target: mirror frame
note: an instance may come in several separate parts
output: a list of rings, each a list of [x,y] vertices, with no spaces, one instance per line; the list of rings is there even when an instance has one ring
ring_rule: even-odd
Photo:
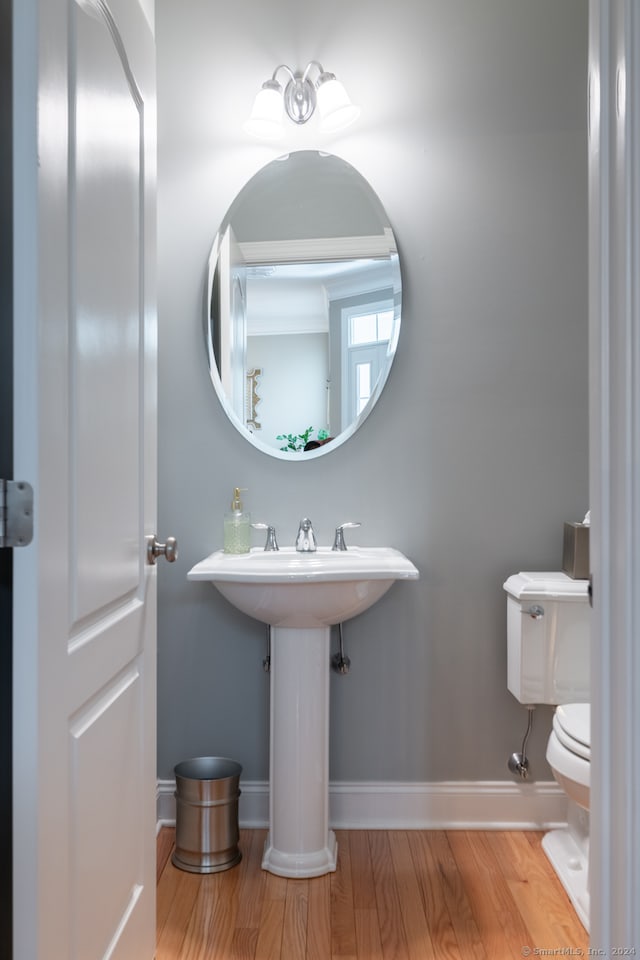
[[[389,264],[393,272],[393,288],[399,292],[399,311],[394,327],[392,338],[389,342],[387,361],[377,380],[367,404],[358,416],[330,442],[310,451],[299,451],[281,450],[262,441],[237,415],[224,391],[215,353],[215,321],[212,309],[214,279],[224,231],[229,221],[229,213],[244,188],[245,184],[231,202],[217,231],[212,244],[207,262],[207,273],[205,291],[204,333],[210,377],[219,400],[228,418],[241,435],[256,449],[270,456],[289,462],[305,462],[330,453],[351,438],[370,414],[378,401],[386,383],[394,361],[402,320],[402,273],[395,235],[387,218],[387,229],[393,239],[396,261]],[[384,208],[376,193],[363,175],[347,161],[334,155],[362,178],[382,209]],[[247,182],[252,181],[269,164],[284,159],[279,157],[260,167]],[[255,378],[252,383],[253,399],[252,410],[255,414]],[[290,151],[295,152],[320,152],[316,151]]]

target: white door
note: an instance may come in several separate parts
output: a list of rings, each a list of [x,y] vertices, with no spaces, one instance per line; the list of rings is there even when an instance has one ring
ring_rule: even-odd
[[[19,960],[149,960],[154,956],[155,871],[155,567],[145,564],[145,536],[154,532],[156,500],[155,371],[155,74],[153,36],[136,0],[14,0],[15,86],[15,476],[34,485],[35,536],[30,546],[14,551],[14,959]]]
[[[590,810],[590,928],[593,956],[632,955],[640,950],[640,705],[640,211],[640,4],[606,0],[590,0],[589,98],[590,342],[590,444],[591,568],[593,573],[592,686],[592,752]]]

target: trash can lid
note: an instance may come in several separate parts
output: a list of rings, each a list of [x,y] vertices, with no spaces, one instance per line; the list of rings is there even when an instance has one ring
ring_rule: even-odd
[[[242,771],[242,766],[237,762],[229,758],[213,757],[198,757],[179,762],[174,769],[176,779],[209,780],[214,780],[238,777]]]

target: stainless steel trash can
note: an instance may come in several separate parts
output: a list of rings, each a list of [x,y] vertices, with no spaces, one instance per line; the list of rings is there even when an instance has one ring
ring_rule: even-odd
[[[239,780],[242,769],[240,764],[227,758],[211,757],[200,757],[180,762],[174,769],[176,780],[176,842],[172,860],[174,866],[189,872],[206,874],[226,870],[240,862],[238,815]]]

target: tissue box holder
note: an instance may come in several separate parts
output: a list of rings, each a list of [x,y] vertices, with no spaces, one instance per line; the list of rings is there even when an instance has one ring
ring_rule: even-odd
[[[572,523],[564,522],[562,571],[573,579],[588,579],[590,574],[589,543],[590,526],[579,523]]]

